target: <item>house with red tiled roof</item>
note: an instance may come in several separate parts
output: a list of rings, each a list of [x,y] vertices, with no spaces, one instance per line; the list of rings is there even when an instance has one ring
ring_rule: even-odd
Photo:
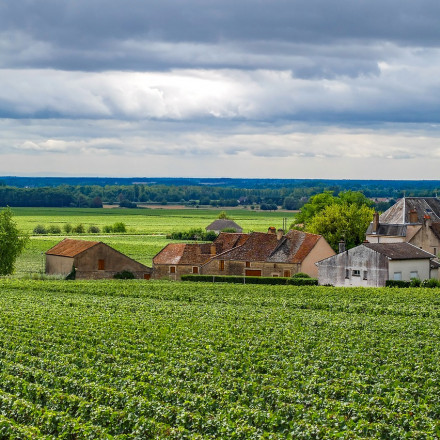
[[[215,255],[238,246],[248,239],[248,234],[234,233],[221,233],[213,243],[170,243],[161,250],[153,259],[153,270],[155,279],[166,279],[179,280],[182,274],[196,274],[200,273],[200,267]]]
[[[289,231],[286,235],[281,229],[276,232],[275,228],[269,228],[268,233],[255,232],[248,235],[247,239],[240,242],[237,246],[213,256],[201,266],[200,273],[208,275],[229,275],[246,276],[289,277],[299,272],[304,272],[313,277],[317,276],[316,262],[336,254],[322,236],[294,230]]]
[[[102,242],[70,239],[66,238],[46,252],[46,274],[53,274],[66,276],[71,273],[74,267],[76,279],[93,279],[112,278],[117,273],[125,271],[131,272],[136,278],[149,279],[151,276],[152,269],[132,259]]]

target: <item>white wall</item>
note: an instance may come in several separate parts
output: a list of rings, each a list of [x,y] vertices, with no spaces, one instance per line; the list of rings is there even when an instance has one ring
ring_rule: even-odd
[[[429,279],[430,275],[430,263],[429,259],[415,259],[411,260],[389,260],[389,279],[394,280],[394,272],[402,272],[402,280],[409,281],[411,277],[410,272],[414,271],[418,271],[418,278],[422,280]]]

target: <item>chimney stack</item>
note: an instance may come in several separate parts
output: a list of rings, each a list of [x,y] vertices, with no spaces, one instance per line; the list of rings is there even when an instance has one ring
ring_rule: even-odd
[[[284,234],[284,230],[280,228],[277,231],[277,239],[278,241],[282,238]]]
[[[339,240],[338,247],[338,252],[341,253],[345,252],[346,249],[345,242],[346,241],[342,240],[340,242]]]
[[[411,209],[409,213],[409,223],[418,223],[418,215],[416,210],[415,209]]]
[[[426,226],[431,226],[432,224],[432,220],[430,216],[429,215],[425,215],[424,218],[424,222]]]
[[[210,253],[212,256],[217,254],[216,247],[216,246],[213,242],[210,247]]]
[[[373,215],[372,230],[373,233],[378,233],[379,225],[380,225],[379,220],[379,213],[375,212]]]
[[[276,228],[272,226],[268,228],[268,234],[274,234],[275,236],[276,232]]]

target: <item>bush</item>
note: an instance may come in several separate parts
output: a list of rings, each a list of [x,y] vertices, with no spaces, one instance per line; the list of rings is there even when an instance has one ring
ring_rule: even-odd
[[[103,232],[106,233],[112,233],[113,231],[113,227],[110,225],[105,225],[103,228]]]
[[[228,283],[247,284],[255,284],[278,285],[318,285],[318,280],[314,278],[305,278],[295,279],[283,277],[250,277],[236,276],[214,275],[195,275],[190,274],[186,275],[181,275],[181,281],[206,282]]]
[[[83,224],[79,224],[74,227],[73,227],[72,231],[73,233],[82,234],[85,232],[85,228]]]
[[[312,278],[309,275],[303,272],[299,272],[293,275],[292,274],[292,278]]]
[[[121,222],[116,222],[112,227],[112,232],[117,233],[125,233],[126,231],[126,227],[125,223]]]
[[[410,287],[410,283],[409,281],[397,280],[387,280],[386,283],[386,287],[390,287],[405,288]]]
[[[65,280],[75,280],[76,276],[76,270],[75,266],[72,266],[71,272],[65,277]]]
[[[61,233],[61,229],[60,226],[56,225],[50,225],[48,228],[48,233],[53,234],[59,234]]]
[[[421,287],[429,288],[433,288],[440,287],[440,282],[438,279],[432,278],[430,279],[425,280],[421,283]]]
[[[71,224],[69,223],[68,223],[63,226],[63,228],[64,232],[68,234],[72,232],[72,228],[73,229]]]
[[[33,233],[36,234],[47,234],[47,230],[45,226],[40,224],[33,229]]]
[[[167,235],[167,239],[180,240],[195,240],[210,241],[214,241],[217,237],[216,233],[213,231],[204,232],[201,228],[194,228],[187,231],[177,231]]]
[[[94,225],[90,225],[88,229],[88,232],[93,234],[100,233],[100,229],[99,227]]]
[[[135,277],[133,273],[129,271],[125,270],[124,271],[116,273],[113,277],[115,279],[134,279]]]
[[[123,200],[119,203],[119,207],[124,208],[128,208],[132,209],[137,208],[137,204],[133,202],[127,200]]]
[[[412,278],[410,281],[410,287],[420,287],[421,285],[421,280],[417,278]]]

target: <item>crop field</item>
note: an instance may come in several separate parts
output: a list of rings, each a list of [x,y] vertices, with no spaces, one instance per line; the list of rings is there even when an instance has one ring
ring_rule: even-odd
[[[433,289],[342,289],[317,287],[220,285],[164,282],[109,281],[97,282],[32,281],[0,279],[0,438],[131,439],[163,438],[180,439],[367,439],[436,439],[440,434],[440,291]]]
[[[67,223],[74,225],[81,223],[87,227],[91,225],[95,225],[101,228],[106,225],[111,225],[117,222],[124,222],[127,226],[129,234],[166,234],[176,231],[182,231],[194,228],[204,228],[217,218],[222,209],[123,209],[119,208],[105,209],[79,208],[13,208],[14,218],[19,228],[25,232],[31,233],[36,225],[41,224],[46,226],[55,225],[62,227]],[[268,226],[282,227],[282,219],[286,217],[289,225],[293,220],[295,214],[291,212],[283,212],[255,211],[243,209],[225,209],[228,215],[242,226],[244,232],[255,231],[267,231]]]

